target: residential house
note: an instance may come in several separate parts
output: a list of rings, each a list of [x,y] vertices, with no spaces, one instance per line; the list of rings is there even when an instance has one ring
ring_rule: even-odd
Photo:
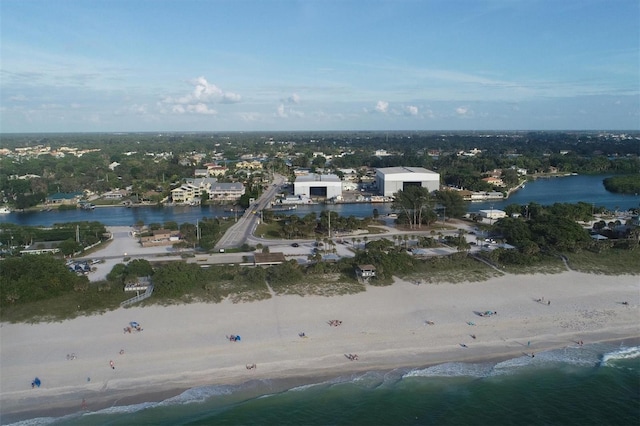
[[[483,181],[488,183],[491,185],[495,186],[504,187],[505,185],[502,179],[497,177],[487,177],[482,179]]]
[[[179,231],[175,230],[160,229],[153,231],[152,235],[140,237],[140,244],[144,247],[164,246],[173,244],[180,241],[180,235]]]
[[[52,253],[56,253],[60,252],[58,245],[63,241],[46,241],[42,242],[35,242],[31,244],[31,245],[20,251],[21,254],[37,254]]]
[[[252,160],[254,161],[241,161],[236,163],[235,165],[236,169],[258,170],[260,170],[263,168],[261,162],[256,160]]]
[[[83,192],[67,193],[62,193],[58,192],[58,193],[53,194],[46,197],[46,204],[66,205],[70,205],[77,204],[83,196]]]
[[[128,191],[119,189],[114,190],[106,192],[102,194],[102,198],[106,200],[119,200],[123,198],[128,195]]]
[[[207,169],[210,177],[211,176],[224,176],[228,170],[229,169],[225,166],[218,165],[214,163],[209,163],[204,165],[208,168]]]

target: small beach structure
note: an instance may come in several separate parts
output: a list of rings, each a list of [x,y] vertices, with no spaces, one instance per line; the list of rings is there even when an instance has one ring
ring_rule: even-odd
[[[357,277],[359,281],[367,281],[372,278],[375,278],[376,274],[376,266],[369,264],[364,264],[362,265],[357,265],[355,271]]]
[[[277,252],[273,253],[254,253],[254,266],[267,266],[278,265],[286,262],[286,258],[282,252]]]

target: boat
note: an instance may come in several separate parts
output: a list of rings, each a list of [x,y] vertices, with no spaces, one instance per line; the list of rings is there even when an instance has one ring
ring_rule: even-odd
[[[8,207],[4,206],[0,207],[0,214],[7,214],[11,213],[11,211]]]
[[[279,205],[274,205],[274,206],[266,210],[275,211],[273,212],[284,211],[288,211],[295,210],[297,209],[297,205],[292,205],[288,206],[284,205],[285,206]]]

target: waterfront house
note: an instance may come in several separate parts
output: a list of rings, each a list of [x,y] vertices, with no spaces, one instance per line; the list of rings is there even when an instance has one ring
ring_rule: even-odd
[[[65,193],[58,192],[53,194],[46,197],[46,204],[67,205],[73,205],[78,203],[83,196],[83,192]]]

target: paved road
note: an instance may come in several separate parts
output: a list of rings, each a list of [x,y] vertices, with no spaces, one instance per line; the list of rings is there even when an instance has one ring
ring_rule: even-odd
[[[246,243],[249,236],[253,233],[259,222],[260,218],[260,212],[264,209],[270,207],[271,202],[281,188],[285,181],[284,176],[276,174],[274,178],[274,183],[251,205],[245,211],[242,217],[230,228],[227,231],[215,246],[216,251],[232,248],[236,248],[241,246]]]

